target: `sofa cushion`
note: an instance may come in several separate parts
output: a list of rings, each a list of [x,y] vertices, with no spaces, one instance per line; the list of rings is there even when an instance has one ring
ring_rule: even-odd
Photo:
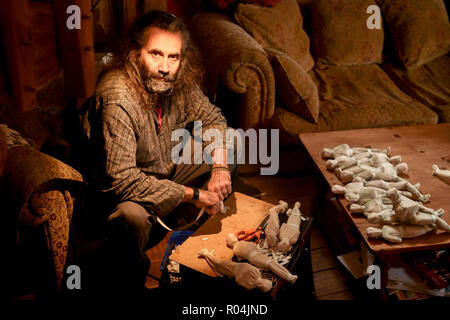
[[[361,64],[380,63],[382,60],[382,53],[384,37],[384,29],[368,29],[366,22],[369,16],[366,12],[369,5],[375,4],[375,0],[318,0],[311,3],[311,47],[317,67],[323,67],[327,65],[343,66]]]
[[[314,124],[281,107],[277,107],[271,126],[277,128],[285,130],[293,134],[308,132],[352,129],[376,127],[409,125],[432,124],[437,123],[438,118],[437,114],[399,89],[383,70],[376,64],[347,67],[330,67],[322,70],[316,69],[308,72],[318,87],[320,100],[320,114],[318,123]]]
[[[237,4],[238,3],[246,3],[255,4],[263,6],[273,6],[279,3],[282,0],[212,0],[211,3],[214,8],[221,11],[226,11],[233,7],[233,5]]]
[[[392,63],[385,63],[381,66],[396,84],[400,88],[406,93],[429,107],[439,115],[439,122],[450,122],[450,55],[445,55],[416,68],[412,68],[408,70],[404,70]]]
[[[277,50],[267,49],[273,68],[276,80],[276,88],[278,96],[283,105],[288,109],[307,120],[316,123],[319,116],[319,98],[317,88],[311,78],[303,69],[303,68],[290,57],[283,53]]]
[[[445,6],[443,0],[411,0],[405,1],[383,0],[377,0],[380,6],[388,29],[390,33],[395,51],[399,61],[404,67],[409,68],[422,65],[448,52],[450,48],[450,26]]]
[[[302,27],[303,19],[298,6],[296,0],[284,0],[273,7],[264,7],[252,4],[239,4],[234,15],[236,22],[243,28],[264,48],[272,48],[283,52],[293,58],[304,70],[309,71],[314,65],[314,61],[309,51],[310,45],[309,39]]]

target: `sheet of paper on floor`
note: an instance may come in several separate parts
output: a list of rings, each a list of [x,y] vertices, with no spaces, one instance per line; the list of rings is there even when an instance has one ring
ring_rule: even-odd
[[[364,267],[363,269],[362,259],[360,251],[355,250],[346,254],[341,255],[336,257],[352,275],[356,280],[365,276]]]

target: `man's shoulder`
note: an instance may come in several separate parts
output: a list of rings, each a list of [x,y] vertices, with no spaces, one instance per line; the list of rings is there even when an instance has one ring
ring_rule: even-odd
[[[104,113],[106,111],[115,113],[117,109],[115,108],[120,108],[126,112],[132,119],[142,119],[141,109],[139,106],[139,102],[135,96],[131,91],[126,77],[121,70],[113,69],[104,74],[100,80],[97,86],[95,95],[98,102],[96,109],[101,105]]]
[[[128,91],[128,87],[126,78],[124,74],[120,70],[116,69],[112,69],[104,74],[97,85],[96,90],[97,95],[101,95],[119,93],[124,93]]]

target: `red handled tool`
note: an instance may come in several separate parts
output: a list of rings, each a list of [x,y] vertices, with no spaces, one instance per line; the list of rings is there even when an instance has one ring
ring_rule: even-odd
[[[246,241],[257,242],[259,241],[262,233],[267,224],[269,219],[269,215],[268,215],[257,228],[255,228],[248,230],[242,230],[235,233],[235,236],[240,240]]]

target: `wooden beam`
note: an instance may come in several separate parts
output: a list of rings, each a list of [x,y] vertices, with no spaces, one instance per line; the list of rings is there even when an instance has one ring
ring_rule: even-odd
[[[95,89],[95,74],[93,38],[91,14],[91,0],[57,0],[55,4],[57,18],[58,32],[65,82],[66,93],[69,97],[80,98],[84,99],[92,95]],[[81,11],[81,22],[80,29],[69,29],[67,26],[67,20],[72,14],[67,12],[67,8],[72,5],[77,5]]]
[[[0,12],[0,22],[3,33],[3,44],[6,55],[7,69],[15,103],[19,111],[28,111],[34,108],[37,104],[36,93],[37,92],[34,74],[34,60],[32,46],[30,17],[31,15],[28,0],[19,0],[15,1],[5,1],[2,5]]]
[[[123,26],[126,30],[127,29],[131,26],[138,16],[138,9],[137,11],[138,4],[138,0],[124,0],[122,1],[123,21]]]

